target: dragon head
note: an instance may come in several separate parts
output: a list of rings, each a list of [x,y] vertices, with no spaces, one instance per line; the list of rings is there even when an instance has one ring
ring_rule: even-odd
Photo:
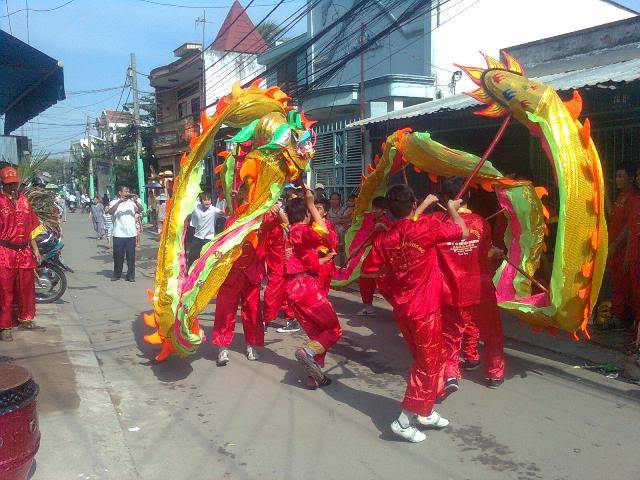
[[[528,124],[527,113],[534,113],[545,91],[548,87],[540,83],[532,81],[524,76],[524,68],[504,50],[501,53],[505,61],[500,61],[490,56],[483,54],[488,68],[457,66],[462,69],[479,88],[466,94],[482,103],[488,105],[485,109],[475,112],[476,114],[491,117],[499,117],[511,112],[521,123]]]

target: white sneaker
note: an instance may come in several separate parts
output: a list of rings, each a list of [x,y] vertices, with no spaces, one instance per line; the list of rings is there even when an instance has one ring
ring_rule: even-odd
[[[436,429],[442,429],[448,426],[450,422],[435,411],[434,411],[428,416],[423,416],[417,415],[417,422],[424,426]]]
[[[247,359],[250,361],[255,361],[259,359],[260,357],[258,353],[257,348],[254,346],[247,346],[246,353]]]
[[[229,360],[229,354],[227,349],[221,349],[219,353],[217,358],[217,362],[216,362],[218,366],[224,366],[228,364]]]
[[[356,315],[359,316],[375,316],[376,314],[376,310],[371,307],[364,307],[364,308],[357,312]]]
[[[418,443],[423,441],[427,438],[426,435],[415,427],[411,425],[405,428],[402,427],[397,419],[391,424],[391,429],[393,433],[401,437],[410,442],[414,443]]]

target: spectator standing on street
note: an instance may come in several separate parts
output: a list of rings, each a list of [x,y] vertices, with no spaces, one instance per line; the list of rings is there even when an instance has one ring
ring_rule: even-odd
[[[166,194],[160,194],[157,198],[156,214],[157,218],[157,233],[161,235],[166,215]]]
[[[215,235],[215,227],[217,218],[222,215],[222,211],[216,207],[212,205],[212,198],[210,193],[205,192],[201,194],[200,199],[201,201],[197,203],[191,217],[191,223],[195,229],[194,236],[190,246],[188,261],[188,268],[200,257],[202,247],[212,239]]]
[[[113,216],[109,212],[108,206],[107,204],[104,214],[104,223],[105,233],[107,240],[107,248],[110,249],[112,248],[113,224]]]
[[[95,197],[91,205],[89,215],[90,220],[97,235],[97,239],[100,240],[104,237],[104,206],[100,203],[100,199],[97,197]]]
[[[44,231],[26,196],[18,191],[20,179],[17,170],[12,167],[5,167],[0,172],[0,180],[2,184],[2,191],[0,195],[0,340],[9,341],[13,340],[11,330],[14,324],[14,305],[18,307],[18,322],[21,327],[29,329],[34,328],[35,308],[35,293],[34,270],[40,262],[40,254],[35,240],[36,236]]]
[[[127,271],[126,280],[130,282],[135,282],[135,255],[137,231],[136,224],[136,215],[141,211],[142,207],[137,195],[131,194],[128,186],[120,186],[118,190],[118,198],[111,201],[109,208],[109,212],[113,217],[113,244],[114,272],[112,281],[116,281],[121,278],[125,256],[127,263]]]
[[[65,200],[60,194],[56,194],[55,201],[58,208],[60,212],[60,216],[63,222],[67,222],[67,208]]]

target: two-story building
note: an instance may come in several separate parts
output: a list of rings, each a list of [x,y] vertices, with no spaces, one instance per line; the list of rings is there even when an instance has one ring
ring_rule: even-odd
[[[170,64],[155,68],[150,73],[150,84],[155,89],[156,107],[156,135],[154,139],[153,147],[159,170],[163,172],[168,171],[177,172],[182,154],[187,151],[190,138],[198,132],[200,117],[202,89],[202,44],[190,42],[179,46],[173,53],[177,59]]]

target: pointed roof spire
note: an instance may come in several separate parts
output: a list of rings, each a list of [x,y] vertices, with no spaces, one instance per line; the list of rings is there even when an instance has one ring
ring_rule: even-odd
[[[217,51],[232,51],[244,53],[261,53],[267,50],[267,45],[258,30],[255,30],[255,26],[238,0],[235,0],[230,9],[223,23],[217,36],[212,45],[212,50]]]

